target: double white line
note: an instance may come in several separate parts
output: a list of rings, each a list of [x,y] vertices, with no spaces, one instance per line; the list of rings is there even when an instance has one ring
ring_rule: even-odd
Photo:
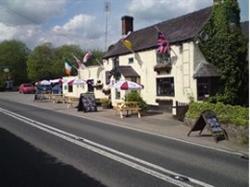
[[[108,147],[78,136],[59,129],[55,128],[43,123],[37,121],[7,110],[0,107],[0,112],[12,117],[25,123],[29,125],[61,138],[67,141],[75,144],[84,148],[111,159],[150,175],[172,184],[183,187],[202,186],[207,187],[211,187],[213,186],[203,182],[186,176],[181,175],[172,171],[166,169],[162,167],[148,162],[127,154]]]

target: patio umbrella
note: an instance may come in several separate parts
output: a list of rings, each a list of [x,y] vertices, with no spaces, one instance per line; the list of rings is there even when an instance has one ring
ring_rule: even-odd
[[[41,85],[50,85],[51,84],[50,81],[46,80],[43,80],[38,83]]]
[[[86,84],[87,82],[85,80],[79,79],[75,79],[73,82],[73,84],[78,85]]]
[[[143,85],[139,84],[135,82],[125,80],[122,80],[118,81],[118,82],[114,84],[114,87],[120,90],[138,90],[143,89]]]
[[[63,79],[60,78],[56,79],[50,80],[50,83],[54,84],[58,83],[62,83],[62,80]]]

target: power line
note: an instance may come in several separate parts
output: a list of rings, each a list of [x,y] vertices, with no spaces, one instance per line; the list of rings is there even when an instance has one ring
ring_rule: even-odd
[[[11,13],[13,13],[19,16],[20,17],[24,18],[26,20],[31,23],[36,24],[40,24],[38,21],[31,18],[23,14],[22,14],[19,12],[13,9],[8,6],[3,6],[2,4],[2,9],[4,9]]]

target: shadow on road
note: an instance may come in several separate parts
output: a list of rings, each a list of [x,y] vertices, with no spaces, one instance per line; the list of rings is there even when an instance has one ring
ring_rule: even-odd
[[[94,186],[103,187],[104,185],[84,174],[80,171],[72,167],[72,166],[61,163],[55,158],[37,149],[28,143],[17,137],[5,130],[0,128],[0,186],[6,186],[4,187],[15,186],[35,187],[46,186],[46,187],[55,186],[65,187],[72,186]]]

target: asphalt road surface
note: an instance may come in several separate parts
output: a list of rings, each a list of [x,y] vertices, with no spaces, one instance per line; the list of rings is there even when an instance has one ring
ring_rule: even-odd
[[[58,159],[64,163],[70,165],[107,186],[151,186],[235,186],[239,187],[244,186],[248,186],[249,177],[248,170],[249,163],[247,159],[242,158],[238,155],[204,148],[182,142],[117,127],[77,117],[29,106],[0,99],[0,128],[3,128],[29,142],[36,147]],[[79,184],[79,186],[84,186],[84,184]]]
[[[58,186],[62,187],[77,186],[100,187],[104,187],[105,186],[84,174],[80,171],[76,169],[69,165],[60,162],[55,158],[38,149],[37,149],[30,144],[17,137],[5,130],[0,128],[0,186],[7,187],[45,187]]]

